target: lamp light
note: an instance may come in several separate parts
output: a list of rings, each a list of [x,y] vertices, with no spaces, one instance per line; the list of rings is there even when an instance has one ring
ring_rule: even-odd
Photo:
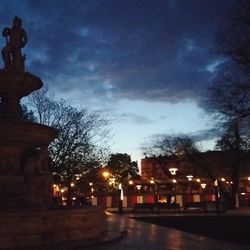
[[[188,178],[188,181],[192,181],[193,177],[193,175],[189,175],[185,176]]]
[[[106,179],[109,177],[110,173],[108,171],[104,171],[103,173],[103,177]]]
[[[150,181],[150,184],[154,184],[155,182],[152,178]]]
[[[175,168],[169,168],[169,170],[171,174],[172,175],[176,175],[176,171],[179,169]]]

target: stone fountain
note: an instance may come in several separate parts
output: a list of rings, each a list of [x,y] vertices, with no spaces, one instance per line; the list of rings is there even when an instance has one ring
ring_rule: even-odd
[[[20,102],[21,98],[28,95],[34,91],[40,89],[43,85],[42,80],[38,77],[25,71],[24,63],[25,57],[20,50],[27,44],[27,36],[25,31],[22,27],[22,20],[15,16],[12,28],[4,28],[3,35],[6,39],[6,45],[2,50],[2,55],[5,66],[0,72],[0,147],[0,248],[9,248],[21,246],[54,244],[58,242],[87,239],[91,239],[100,236],[105,216],[103,211],[97,208],[73,209],[52,209],[52,176],[48,169],[49,161],[48,145],[57,137],[57,132],[54,128],[40,124],[22,120],[22,112]]]

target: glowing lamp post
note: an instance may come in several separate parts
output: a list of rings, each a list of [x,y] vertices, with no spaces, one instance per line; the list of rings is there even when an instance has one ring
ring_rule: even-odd
[[[186,176],[188,180],[188,181],[192,181],[193,177],[193,175],[188,175]]]
[[[207,184],[205,183],[201,183],[202,190],[203,189],[205,189]]]
[[[104,171],[103,174],[103,176],[105,180],[109,177],[110,173],[108,171]]]
[[[128,184],[129,182],[129,185],[133,185],[134,184],[132,180],[129,180]]]
[[[215,180],[214,182],[215,192],[216,206],[216,212],[219,212],[219,206],[220,208],[219,202],[220,196],[219,185],[218,180]]]
[[[120,196],[119,202],[119,206],[118,210],[120,211],[118,211],[120,215],[123,213],[123,203],[122,205],[124,196],[123,191],[122,185],[120,182],[119,186]]]
[[[150,184],[154,185],[154,202],[155,204],[158,203],[158,189],[156,181],[152,178],[149,182],[150,182]]]
[[[171,174],[172,175],[176,175],[176,173],[178,169],[176,168],[169,168],[169,170]]]

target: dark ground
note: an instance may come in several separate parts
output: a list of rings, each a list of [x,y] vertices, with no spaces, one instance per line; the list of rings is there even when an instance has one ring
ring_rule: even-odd
[[[140,220],[162,226],[167,227],[178,229],[187,232],[195,234],[213,238],[218,240],[227,241],[235,244],[240,245],[250,244],[250,216],[237,216],[215,215],[211,215],[201,216],[199,215],[191,216],[184,215],[186,216],[172,216],[150,217],[137,217],[133,219]]]

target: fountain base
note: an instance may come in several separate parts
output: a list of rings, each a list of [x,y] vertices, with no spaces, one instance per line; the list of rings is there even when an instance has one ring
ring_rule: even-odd
[[[0,218],[0,241],[0,249],[26,246],[43,246],[50,245],[65,241],[86,240],[98,239],[103,231],[104,223],[106,216],[102,209],[95,207],[90,207],[88,208],[60,209],[56,210],[50,210],[41,212],[5,213],[1,213]]]

